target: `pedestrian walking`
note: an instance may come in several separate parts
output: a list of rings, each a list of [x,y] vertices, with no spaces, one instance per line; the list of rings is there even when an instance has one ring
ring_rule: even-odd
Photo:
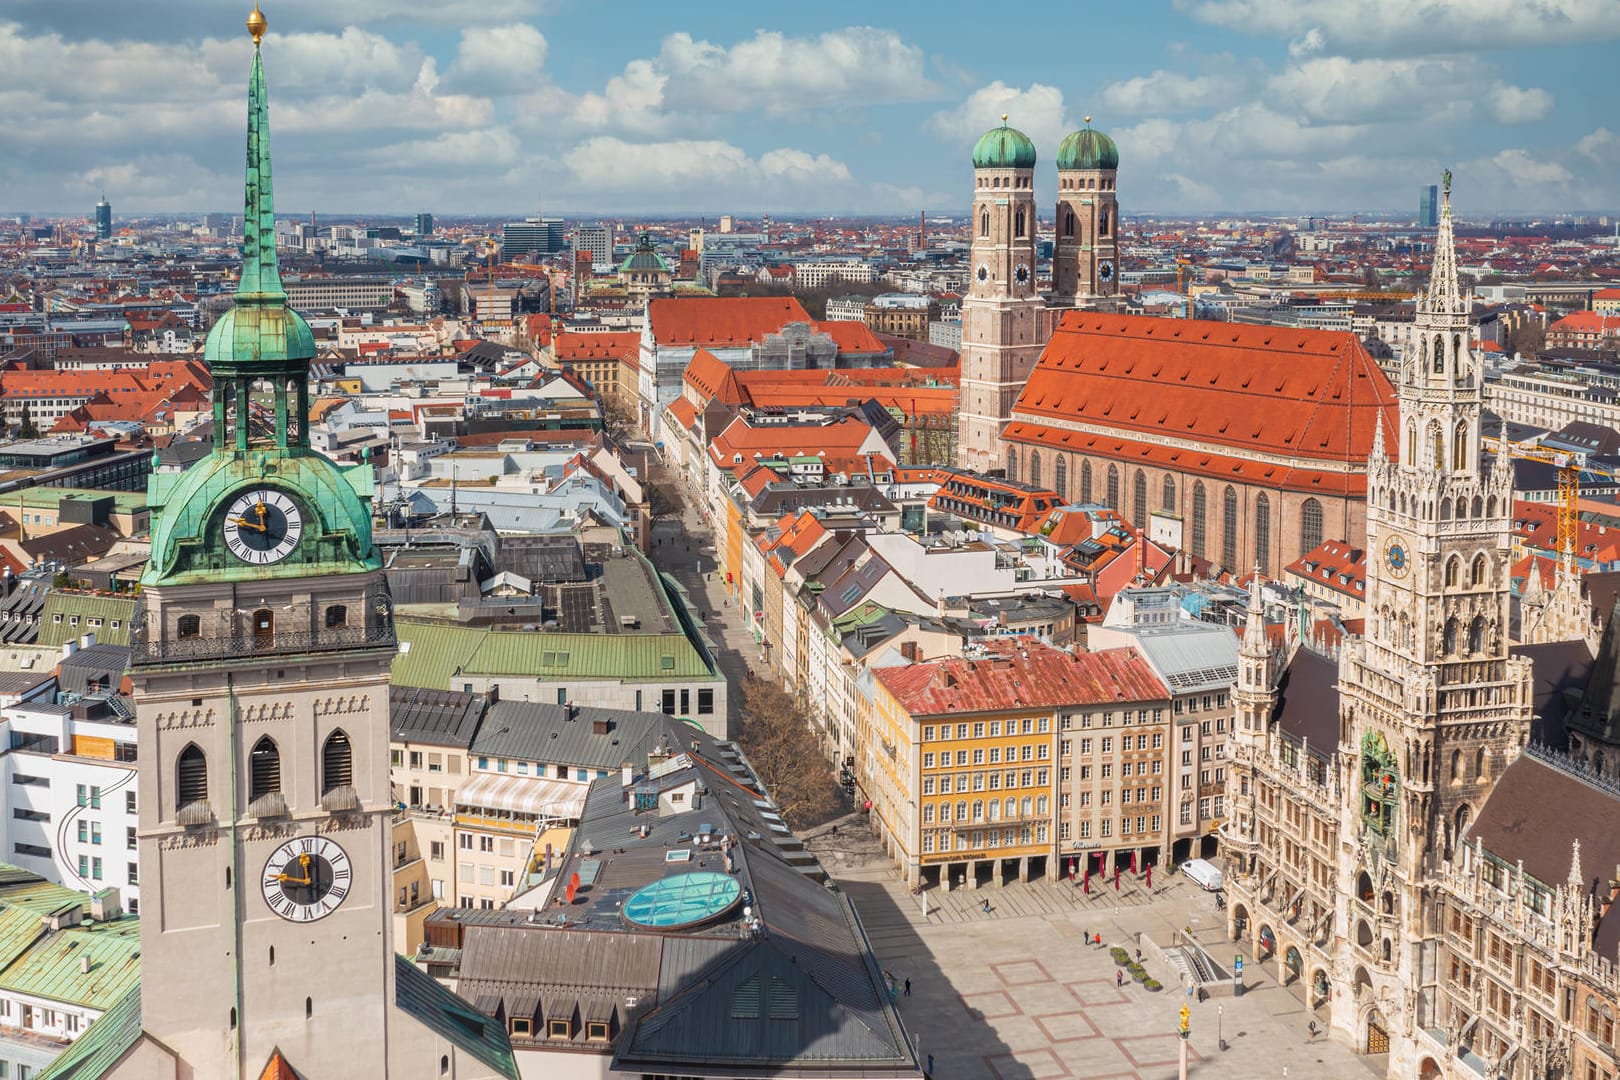
[[[981,901],[981,906],[982,912],[988,914],[990,911],[990,905],[987,897]]]
[[[930,1077],[933,1073],[934,1067],[934,1057],[932,1053],[927,1055],[927,1073]]]
[[[1096,934],[1094,938],[1094,943],[1097,947],[1101,946],[1100,934]]]
[[[911,997],[911,981],[908,976],[904,981],[904,996]]]
[[[1119,970],[1116,970],[1116,988],[1123,988],[1124,977],[1123,972]]]
[[[1137,948],[1135,954],[1136,960],[1139,964],[1142,959],[1142,952],[1140,948]]]

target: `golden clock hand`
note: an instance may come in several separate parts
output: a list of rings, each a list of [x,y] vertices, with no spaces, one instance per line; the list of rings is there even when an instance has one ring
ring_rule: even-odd
[[[255,523],[241,517],[234,519],[236,524],[240,527],[248,528],[263,532],[267,532],[267,527],[262,523]]]

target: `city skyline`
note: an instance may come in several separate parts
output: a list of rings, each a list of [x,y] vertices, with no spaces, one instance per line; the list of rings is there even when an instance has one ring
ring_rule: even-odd
[[[1594,0],[1554,0],[1531,9],[1503,3],[1380,4],[1375,18],[1340,15],[1332,4],[1273,0],[1175,0],[1074,22],[1073,44],[1038,30],[1073,17],[1051,5],[1031,10],[1026,32],[987,36],[966,10],[890,4],[878,13],[835,2],[805,12],[773,11],[763,27],[720,8],[638,8],[633,19],[568,2],[349,4],[336,9],[290,0],[269,13],[283,62],[272,77],[278,158],[286,163],[281,203],[288,211],[467,214],[894,213],[965,208],[968,147],[1003,111],[1036,142],[1038,206],[1056,195],[1052,159],[1059,140],[1088,114],[1119,143],[1124,213],[1412,211],[1414,189],[1450,166],[1468,187],[1471,214],[1603,211],[1620,204],[1620,140],[1582,89],[1601,80],[1607,47],[1620,33],[1620,9]],[[229,131],[240,124],[238,12],[190,0],[129,20],[109,4],[76,5],[71,15],[36,0],[22,0],[1,20],[0,133],[15,150],[0,168],[6,212],[85,213],[102,191],[122,214],[229,209],[234,203]]]

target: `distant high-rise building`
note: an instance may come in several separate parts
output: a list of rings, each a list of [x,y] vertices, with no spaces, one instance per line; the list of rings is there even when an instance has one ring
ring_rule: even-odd
[[[434,232],[435,226],[433,214],[426,212],[418,212],[415,217],[415,233],[418,238],[429,236]]]
[[[719,232],[723,234],[728,234],[734,231],[734,219],[732,215],[722,215],[719,221]]]
[[[1420,228],[1428,229],[1438,227],[1438,186],[1433,184],[1420,188],[1419,218],[1418,223]]]
[[[101,200],[97,203],[95,212],[96,216],[95,235],[98,240],[108,239],[111,235],[112,229],[112,210],[103,193]]]
[[[582,225],[576,229],[574,240],[574,249],[576,253],[589,252],[591,259],[591,269],[593,273],[609,273],[613,268],[614,240],[613,229],[610,225],[600,224]]]
[[[522,222],[504,224],[501,253],[503,260],[509,260],[516,256],[526,254],[554,254],[564,249],[563,223],[561,218],[529,218]]]

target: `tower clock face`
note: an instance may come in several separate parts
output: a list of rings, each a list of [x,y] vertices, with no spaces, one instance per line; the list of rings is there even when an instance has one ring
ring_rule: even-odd
[[[1392,535],[1385,541],[1383,554],[1385,565],[1392,576],[1398,579],[1405,577],[1410,570],[1411,554],[1406,540],[1398,535]]]
[[[989,277],[989,270],[988,266],[984,264],[980,264],[975,271],[975,276],[978,281],[982,283],[987,281]]]
[[[1030,276],[1030,272],[1028,266],[1020,263],[1016,268],[1014,274],[1016,281],[1020,284],[1024,284],[1028,282]]]
[[[1101,281],[1106,282],[1111,281],[1114,276],[1114,266],[1111,260],[1102,260],[1098,265],[1098,276]]]
[[[255,565],[269,565],[285,559],[296,547],[301,537],[303,522],[298,506],[290,497],[275,489],[263,488],[244,492],[227,507],[222,532],[228,550],[243,562]]]
[[[302,837],[286,842],[272,852],[264,868],[261,886],[265,902],[275,914],[288,921],[305,923],[316,921],[336,910],[345,898],[352,882],[352,868],[348,855],[337,843],[323,837]]]

